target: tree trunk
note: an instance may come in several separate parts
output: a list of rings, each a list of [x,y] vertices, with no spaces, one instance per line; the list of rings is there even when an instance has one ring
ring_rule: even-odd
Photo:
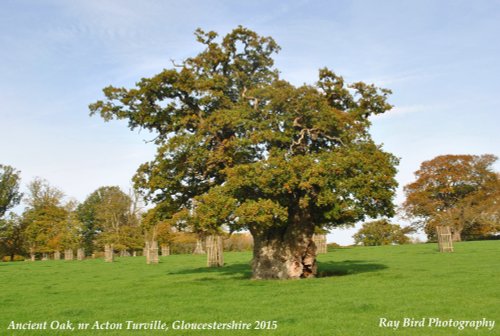
[[[315,277],[317,272],[316,255],[316,247],[312,238],[314,231],[314,226],[310,223],[308,216],[295,216],[294,220],[287,227],[281,228],[272,228],[265,230],[252,230],[252,234],[254,239],[254,246],[252,266],[253,272],[253,279],[294,279]]]

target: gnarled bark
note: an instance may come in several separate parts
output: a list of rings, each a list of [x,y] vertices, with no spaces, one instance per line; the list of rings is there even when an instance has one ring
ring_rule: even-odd
[[[254,240],[254,246],[252,266],[253,272],[253,279],[294,279],[315,277],[317,273],[316,254],[316,247],[312,238],[314,231],[314,226],[301,220],[284,227],[257,231],[252,229],[252,233]]]

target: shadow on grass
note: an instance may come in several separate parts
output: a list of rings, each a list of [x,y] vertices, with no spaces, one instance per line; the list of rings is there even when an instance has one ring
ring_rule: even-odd
[[[346,260],[339,262],[322,262],[318,263],[318,277],[322,277],[343,276],[352,275],[361,273],[372,272],[380,271],[388,268],[386,265],[359,260]]]
[[[174,275],[194,275],[198,274],[211,275],[209,274],[218,275],[231,275],[233,279],[251,279],[251,268],[250,263],[240,263],[238,264],[233,264],[225,265],[222,267],[215,267],[211,268],[207,267],[197,268],[184,269],[171,272],[167,274]],[[211,277],[207,277],[196,280],[215,280],[215,278]]]
[[[318,277],[322,277],[345,276],[368,272],[375,272],[387,269],[386,265],[359,260],[347,260],[339,262],[318,262]],[[167,273],[173,275],[192,275],[201,274],[206,275],[205,277],[197,279],[197,281],[203,281],[216,280],[218,276],[231,276],[230,279],[250,279],[252,274],[250,263],[241,263],[237,264],[226,265],[222,267],[212,268],[207,267],[190,269],[184,269]],[[216,277],[211,277],[210,275],[214,275]]]

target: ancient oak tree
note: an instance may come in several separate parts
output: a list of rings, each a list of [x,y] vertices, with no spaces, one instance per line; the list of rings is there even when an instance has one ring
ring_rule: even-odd
[[[386,112],[392,107],[386,100],[391,91],[359,82],[347,85],[341,77],[327,69],[321,69],[316,84],[297,87],[282,79],[274,66],[273,55],[280,49],[275,41],[242,27],[238,27],[220,40],[215,32],[196,31],[196,38],[205,47],[199,54],[180,62],[172,61],[172,67],[150,78],[143,78],[131,89],[109,86],[103,90],[105,98],[90,105],[91,114],[98,114],[106,120],[127,119],[131,129],[144,128],[156,134],[157,155],[153,160],[140,166],[134,179],[136,186],[144,192],[146,199],[160,206],[176,225],[192,225],[209,233],[217,233],[223,226],[233,231],[248,229],[254,237],[253,277],[257,279],[313,277],[316,273],[316,254],[312,236],[316,228],[326,228],[353,223],[368,217],[392,214],[397,159],[372,141],[369,132],[369,116]]]

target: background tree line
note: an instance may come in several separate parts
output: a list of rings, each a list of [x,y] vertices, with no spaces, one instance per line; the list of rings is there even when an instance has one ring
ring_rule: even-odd
[[[142,251],[145,239],[152,235],[161,245],[170,245],[172,253],[191,253],[200,235],[193,232],[180,232],[171,228],[169,223],[156,216],[157,211],[153,209],[145,211],[139,196],[133,192],[126,193],[116,186],[103,186],[94,191],[81,203],[73,199],[67,199],[62,191],[43,179],[37,178],[28,183],[26,195],[20,192],[21,177],[19,171],[10,166],[0,164],[0,256],[13,261],[15,256],[25,256],[31,253],[38,254],[46,254],[83,247],[87,256],[103,250],[104,244],[112,244],[117,252]],[[236,235],[225,241],[225,249],[230,250],[247,250],[251,248],[252,242],[247,235]],[[20,216],[11,210],[22,202],[26,205]]]
[[[146,237],[151,236],[161,244],[170,245],[173,253],[191,253],[200,237],[201,232],[197,232],[193,227],[185,227],[184,233],[172,227],[172,220],[162,218],[158,207],[144,211],[139,196],[132,192],[127,194],[115,186],[103,186],[94,191],[81,204],[73,199],[66,200],[62,191],[40,178],[36,178],[28,184],[26,196],[20,192],[20,172],[8,165],[0,165],[0,255],[13,260],[16,255],[22,256],[30,253],[48,253],[83,247],[87,256],[103,249],[104,244],[113,244],[116,251],[141,251]],[[404,244],[410,241],[408,234],[422,229],[431,241],[435,240],[435,225],[449,225],[454,233],[454,240],[492,239],[500,230],[500,175],[492,168],[497,158],[492,155],[443,155],[422,163],[416,174],[416,180],[405,187],[406,199],[400,209],[412,225],[403,228],[385,218],[365,223],[353,237],[356,244],[371,245]],[[254,242],[249,235],[233,233],[230,239],[225,239],[225,250],[250,250]],[[22,199],[26,205],[22,215],[9,211],[20,203]]]
[[[64,193],[41,178],[36,178],[27,185],[27,191],[26,195],[19,194],[19,173],[4,165],[0,176],[2,195],[2,212],[0,231],[0,254],[10,256],[10,260],[16,255],[25,255],[29,253],[51,253],[68,249],[74,250],[83,246],[87,255],[100,250],[105,243],[112,243],[117,250],[134,250],[142,248],[143,242],[140,220],[140,214],[137,208],[137,200],[122,191],[117,187],[101,187],[88,196],[86,200],[80,204],[74,199],[66,199]],[[11,212],[6,216],[6,211],[19,204],[23,198],[25,205],[24,211],[19,215]],[[3,195],[13,195],[8,197]]]

